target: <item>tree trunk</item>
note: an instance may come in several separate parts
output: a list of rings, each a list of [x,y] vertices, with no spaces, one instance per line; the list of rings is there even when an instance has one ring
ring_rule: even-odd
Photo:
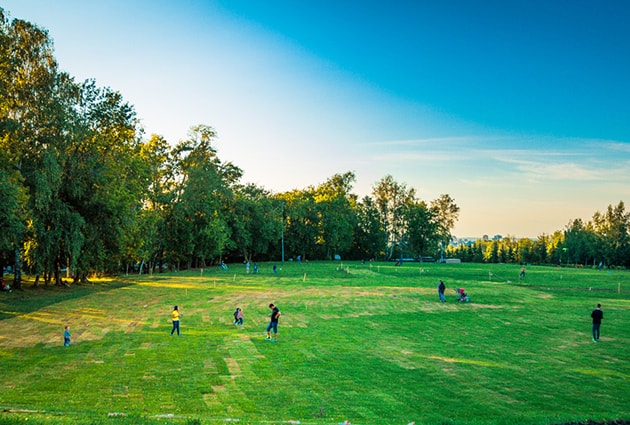
[[[14,278],[13,283],[13,288],[16,289],[20,289],[21,287],[21,255],[20,251],[17,247],[15,250]]]
[[[159,265],[158,268],[158,272],[161,273],[163,272],[163,265],[164,261],[163,256],[163,249],[160,249],[156,260],[157,261]]]
[[[62,277],[61,275],[60,268],[61,267],[57,266],[54,273],[55,284],[58,286],[64,285],[63,284]]]
[[[59,286],[62,285],[61,276],[61,262],[58,257],[56,263],[55,261],[55,266],[54,275],[55,285]]]

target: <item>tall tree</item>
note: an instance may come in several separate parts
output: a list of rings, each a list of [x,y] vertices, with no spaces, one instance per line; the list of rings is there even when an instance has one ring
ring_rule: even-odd
[[[59,116],[55,112],[54,91],[57,68],[53,53],[52,43],[46,31],[26,21],[15,19],[10,21],[5,15],[4,10],[0,9],[0,88],[0,148],[6,155],[4,159],[8,162],[8,167],[18,172],[24,184],[29,203],[29,209],[36,208],[40,211],[44,211],[55,190],[54,186],[59,180],[59,173],[54,160],[54,147],[50,146],[49,131],[55,132],[58,127],[53,120]],[[14,286],[18,288],[21,284],[22,240],[14,244],[15,256]],[[42,172],[43,167],[50,167],[50,173]],[[38,221],[29,214],[32,222]]]
[[[24,234],[25,228],[23,223],[26,222],[24,215],[26,211],[26,197],[20,179],[20,175],[9,166],[9,162],[5,159],[6,153],[0,150],[0,198],[3,202],[0,202],[0,252],[15,252],[16,248],[22,240]]]
[[[317,258],[320,253],[318,242],[319,228],[319,214],[312,190],[295,190],[283,193],[276,196],[282,205],[282,209],[284,241],[287,256],[295,256],[299,255],[303,258]]]
[[[174,174],[178,180],[175,190],[175,196],[169,218],[168,242],[171,258],[177,262],[185,260],[187,267],[192,267],[194,261],[203,266],[207,260],[219,257],[228,250],[236,247],[230,237],[230,230],[226,214],[233,202],[233,187],[241,177],[242,171],[231,163],[222,163],[218,157],[217,152],[212,143],[216,136],[215,130],[211,126],[199,125],[191,128],[188,139],[177,144],[172,154]]]
[[[595,231],[600,238],[602,245],[604,258],[607,264],[623,266],[630,266],[630,213],[625,211],[625,202],[621,201],[615,206],[609,205],[604,213],[596,212],[593,217],[593,223]]]
[[[409,188],[404,184],[396,182],[391,175],[387,175],[373,186],[373,190],[372,194],[376,206],[380,214],[382,222],[388,236],[388,258],[393,257],[395,248],[400,243],[403,236],[407,229],[407,224],[405,214],[405,207],[415,201],[415,189]]]
[[[597,240],[595,233],[591,230],[589,225],[584,223],[581,219],[575,219],[566,226],[564,233],[564,244],[569,254],[569,258],[571,258],[575,264],[587,264],[593,262]]]
[[[437,249],[437,244],[440,239],[438,231],[439,225],[434,212],[428,207],[424,201],[412,201],[405,208],[405,220],[408,224],[403,240],[409,253],[417,258],[427,254],[433,255]]]
[[[340,254],[344,257],[351,252],[353,232],[356,222],[356,196],[351,193],[352,185],[355,180],[355,175],[351,172],[334,175],[314,190],[314,199],[317,205],[319,217],[319,236],[318,243],[323,249],[324,258],[330,259],[333,255]]]
[[[68,190],[63,192],[63,198],[79,212],[86,222],[83,228],[85,240],[75,278],[85,279],[86,274],[92,270],[112,271],[116,269],[130,242],[128,238],[137,224],[138,214],[146,188],[143,172],[143,163],[140,157],[140,143],[138,123],[133,107],[124,101],[121,94],[108,88],[98,88],[93,81],[88,80],[81,85],[81,131],[74,140],[71,149],[71,157],[64,176]]]
[[[356,258],[363,259],[375,259],[384,257],[387,244],[387,234],[381,221],[379,212],[372,198],[366,195],[357,206],[357,224],[355,228],[353,240],[354,240],[354,251],[356,254]]]
[[[170,146],[164,138],[154,134],[140,146],[139,156],[141,161],[140,175],[144,182],[143,186],[147,188],[142,198],[143,208],[139,211],[138,224],[137,228],[132,231],[125,261],[128,265],[140,260],[139,274],[143,272],[145,261],[151,272],[157,263],[161,272],[164,264],[162,257],[165,245],[164,239],[166,224],[166,214],[173,198],[173,180],[170,166]]]
[[[458,219],[460,210],[451,196],[447,194],[442,194],[440,197],[432,201],[430,205],[430,210],[433,216],[436,226],[435,232],[437,237],[437,241],[444,247],[448,246],[451,241],[452,237],[451,233]]]
[[[245,261],[250,262],[273,251],[281,237],[282,223],[276,203],[269,192],[252,184],[236,187],[233,207],[230,213],[229,221],[231,229],[231,237]]]

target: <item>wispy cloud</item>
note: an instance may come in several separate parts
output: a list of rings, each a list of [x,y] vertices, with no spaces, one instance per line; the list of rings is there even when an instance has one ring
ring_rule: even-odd
[[[599,146],[606,149],[617,152],[621,152],[625,153],[630,154],[630,143],[616,142],[606,141],[598,145]]]
[[[603,180],[608,177],[606,170],[590,168],[582,164],[571,162],[543,162],[529,161],[509,160],[503,159],[502,161],[506,163],[510,163],[515,165],[515,169],[531,180],[563,180],[586,181],[592,181]]]
[[[539,140],[532,136],[488,136],[471,135],[467,136],[435,137],[428,138],[379,142],[368,144],[366,160],[402,165],[407,164],[448,164],[450,168],[464,167],[468,170],[474,169],[483,174],[508,175],[525,179],[532,182],[546,181],[617,181],[630,179],[630,144],[606,140],[555,138],[544,137]]]

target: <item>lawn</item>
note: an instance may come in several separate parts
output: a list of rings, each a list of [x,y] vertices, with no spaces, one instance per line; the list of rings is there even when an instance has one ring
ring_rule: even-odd
[[[573,421],[630,418],[630,272],[529,266],[525,278],[519,279],[520,266],[507,265],[390,263],[318,262],[302,264],[287,261],[274,276],[271,263],[261,264],[259,274],[246,273],[244,265],[231,265],[230,270],[209,269],[178,273],[124,277],[65,288],[30,288],[0,296],[0,423],[80,424],[122,423],[211,424],[237,422],[241,424],[336,424],[348,421],[353,424],[549,424]],[[274,302],[282,312],[277,343],[264,340],[270,302]],[[600,302],[604,311],[601,342],[591,343],[590,311]],[[181,337],[171,336],[170,312],[177,303],[181,313]],[[447,284],[447,303],[439,303],[436,287],[439,278]],[[232,313],[237,306],[244,310],[244,327],[233,326]],[[454,288],[465,287],[471,303],[456,303]],[[63,325],[70,325],[71,346],[63,347]]]

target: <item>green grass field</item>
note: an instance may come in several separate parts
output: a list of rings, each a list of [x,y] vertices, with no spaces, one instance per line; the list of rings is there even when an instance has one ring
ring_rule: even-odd
[[[303,264],[286,262],[274,276],[270,264],[261,264],[259,274],[246,274],[242,264],[223,272],[218,269],[127,278],[67,288],[39,288],[0,294],[0,423],[85,424],[135,423],[154,424],[212,424],[237,422],[241,424],[337,424],[347,420],[354,424],[548,424],[573,421],[630,418],[630,272],[529,266],[524,280],[518,281],[519,265],[438,264],[344,263],[323,262]],[[264,341],[270,301],[282,311],[278,343]],[[599,301],[605,313],[601,342],[592,344],[590,312]],[[180,306],[182,335],[170,337],[170,313],[175,303]],[[243,328],[231,324],[234,307],[242,307],[246,319]],[[440,277],[447,284],[447,303],[439,304],[436,286]],[[463,286],[472,300],[464,305],[456,302],[454,288]],[[72,344],[63,348],[63,325],[70,325]]]

